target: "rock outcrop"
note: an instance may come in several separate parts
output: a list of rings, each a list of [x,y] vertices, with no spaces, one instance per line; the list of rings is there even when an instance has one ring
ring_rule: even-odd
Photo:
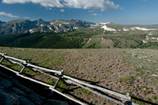
[[[58,100],[48,99],[35,93],[35,92],[24,86],[20,84],[20,82],[12,77],[13,76],[9,76],[5,74],[0,71],[0,105],[68,105],[68,103],[66,102],[60,101]]]

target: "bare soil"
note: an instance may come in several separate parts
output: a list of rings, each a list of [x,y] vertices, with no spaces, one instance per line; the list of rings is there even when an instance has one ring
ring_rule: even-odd
[[[87,81],[90,83],[100,86],[102,86],[106,88],[117,92],[126,94],[127,92],[131,94],[132,96],[145,100],[153,102],[153,103],[157,101],[158,99],[155,100],[151,97],[156,96],[157,92],[158,94],[158,88],[157,90],[156,86],[152,85],[147,81],[141,78],[139,78],[136,74],[132,72],[134,70],[134,66],[130,65],[132,64],[127,63],[127,61],[123,60],[122,56],[119,55],[123,53],[123,50],[117,49],[91,49],[87,50],[67,50],[65,51],[69,53],[63,58],[65,62],[61,65],[56,67],[55,69],[63,69],[65,73],[67,73],[74,77]],[[90,103],[96,104],[99,105],[104,103],[108,104],[112,104],[113,103],[109,103],[109,101],[97,96],[93,94],[82,93],[78,92],[78,90],[74,90],[74,95],[81,98]]]

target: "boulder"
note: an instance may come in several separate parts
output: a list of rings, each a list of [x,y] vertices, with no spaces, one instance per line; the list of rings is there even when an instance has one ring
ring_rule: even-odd
[[[19,100],[20,103],[18,104],[23,105],[35,105],[33,103],[23,96],[21,96],[20,95]]]
[[[24,96],[26,96],[25,92],[24,92],[19,89],[15,87],[12,87],[11,90],[13,90],[16,94]]]
[[[0,75],[4,78],[8,78],[8,75],[5,74],[1,72]]]
[[[39,99],[41,98],[39,98],[33,93],[32,93],[27,96],[29,100],[30,100],[36,105],[40,105],[44,102],[43,101]]]
[[[19,83],[17,82],[19,81],[13,78],[8,78],[9,81],[13,84]]]
[[[21,90],[27,94],[29,94],[33,92],[33,91],[26,87],[18,83],[16,83],[16,87],[17,87]]]
[[[18,105],[19,103],[18,98],[20,97],[14,93],[12,93],[12,92],[0,89],[0,105]]]
[[[44,105],[70,105],[66,102],[60,101],[58,100],[48,99],[45,103]]]
[[[36,97],[40,98],[39,99],[43,101],[47,99],[46,98],[37,94],[33,92],[34,93],[30,93]]]
[[[4,86],[4,88],[8,88],[12,86],[12,83],[9,81],[5,79],[4,78],[1,82],[0,80],[0,86]]]

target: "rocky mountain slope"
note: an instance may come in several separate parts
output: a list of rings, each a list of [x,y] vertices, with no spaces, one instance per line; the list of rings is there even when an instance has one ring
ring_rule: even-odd
[[[4,35],[17,34],[22,32],[31,28],[37,28],[38,26],[29,20],[12,20],[14,21],[10,21],[0,25],[0,35]]]
[[[55,33],[71,31],[77,29],[82,28],[86,28],[91,26],[95,24],[95,23],[88,22],[84,21],[78,20],[73,19],[69,21],[63,20],[43,21],[45,20],[39,19],[37,20],[32,21],[30,20],[15,20],[9,21],[5,23],[5,22],[0,21],[0,35],[5,35],[18,34],[23,32],[27,33],[27,32],[31,33],[38,32],[42,33],[43,32],[50,32],[48,33],[52,32]]]
[[[6,22],[0,21],[0,24],[2,24]]]

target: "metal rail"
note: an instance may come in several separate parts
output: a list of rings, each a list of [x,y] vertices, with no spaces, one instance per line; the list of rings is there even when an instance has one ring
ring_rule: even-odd
[[[75,102],[79,104],[83,105],[84,103],[72,98],[71,97],[60,92],[55,89],[58,84],[60,80],[64,80],[64,82],[69,84],[73,84],[80,87],[85,89],[97,95],[112,101],[118,104],[123,105],[124,103],[124,102],[132,100],[130,99],[132,98],[128,95],[124,95],[107,89],[97,86],[86,83],[78,80],[69,76],[63,75],[63,71],[61,71],[49,69],[42,67],[41,67],[31,64],[24,60],[19,59],[14,57],[8,56],[6,54],[0,53],[0,57],[1,57],[0,63],[4,60],[5,60],[13,64],[17,64],[21,66],[22,66],[22,68],[20,72],[18,72],[14,70],[4,66],[0,64],[0,66],[15,73],[16,75],[26,79],[42,85],[49,87],[50,90],[52,90],[52,92],[55,92]],[[34,79],[27,77],[23,75],[22,74],[25,68],[27,68],[37,72],[39,72],[52,78],[58,79],[57,80],[55,84],[55,86],[50,85]],[[119,97],[121,101],[115,99],[97,92],[92,90],[93,89],[89,89],[91,88],[96,89],[109,94],[112,95]],[[55,76],[53,76],[42,71],[44,71],[54,73]],[[137,104],[132,103],[135,105]]]

